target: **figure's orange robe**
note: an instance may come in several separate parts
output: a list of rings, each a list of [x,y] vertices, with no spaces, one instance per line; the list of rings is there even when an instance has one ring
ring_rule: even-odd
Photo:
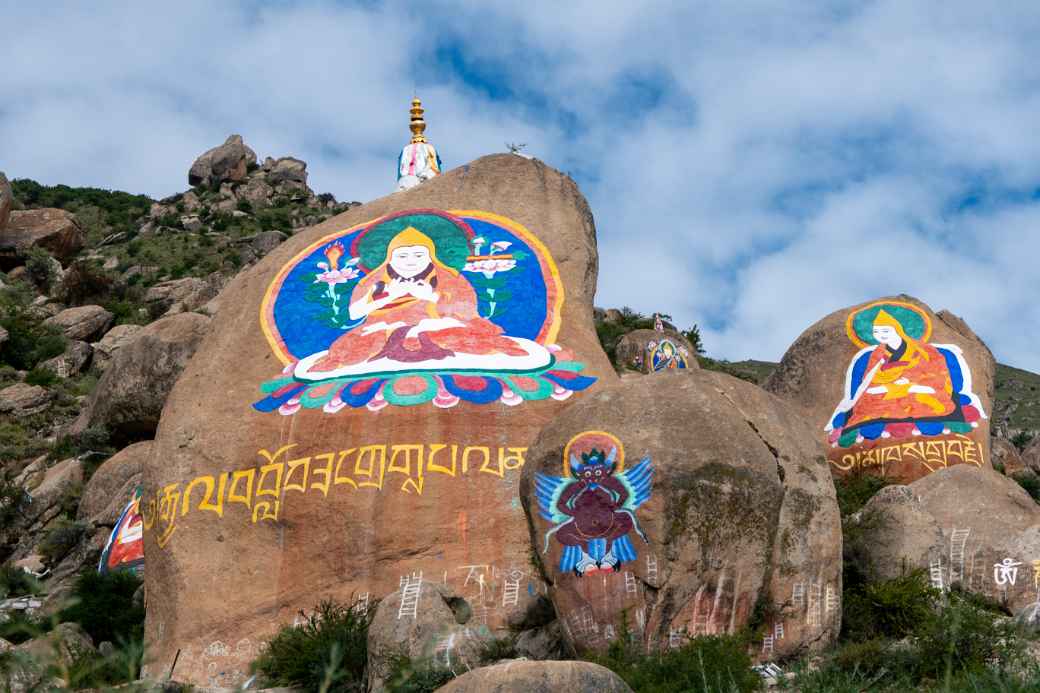
[[[456,353],[475,354],[499,353],[514,356],[523,356],[527,352],[503,335],[503,329],[478,315],[476,294],[467,279],[436,263],[431,263],[431,267],[419,275],[433,286],[438,295],[436,303],[406,295],[369,314],[365,321],[337,339],[331,346],[327,355],[313,366],[313,371],[329,371],[383,357],[402,362],[414,362],[446,358]],[[365,297],[371,302],[382,297],[391,279],[386,263],[360,281],[353,291],[350,299],[351,305]],[[426,318],[452,318],[460,322],[462,326],[423,332],[416,337],[406,337],[407,332]],[[400,321],[404,326],[362,334],[365,326],[381,322],[391,325]]]
[[[904,355],[897,361],[889,361],[883,364],[874,375],[868,387],[886,385],[889,391],[879,394],[864,392],[854,406],[847,427],[876,420],[893,419],[897,420],[930,418],[947,415],[955,411],[952,384],[946,362],[941,353],[931,345],[917,343],[910,356]],[[891,359],[891,355],[885,346],[877,346],[872,353],[866,367],[866,373],[870,373],[882,359]],[[935,392],[928,394],[908,392],[912,385],[930,386]],[[909,380],[908,384],[895,384],[900,379]]]

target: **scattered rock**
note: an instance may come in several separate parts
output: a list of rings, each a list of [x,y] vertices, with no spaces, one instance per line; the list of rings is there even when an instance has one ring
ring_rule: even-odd
[[[43,455],[30,462],[14,479],[14,484],[21,487],[26,490],[30,491],[37,487],[43,480],[47,469],[47,456]]]
[[[74,434],[84,431],[91,426],[104,426],[117,441],[132,441],[153,436],[166,398],[184,367],[209,329],[210,318],[196,313],[184,313],[160,319],[137,332],[135,338],[116,352],[71,430]]]
[[[84,235],[72,213],[59,209],[32,209],[10,212],[7,227],[0,229],[0,256],[12,257],[24,260],[29,249],[35,247],[43,248],[64,264],[84,246]]]
[[[211,186],[228,181],[240,181],[246,178],[249,167],[255,164],[257,160],[255,152],[245,145],[241,136],[234,133],[223,144],[207,151],[194,161],[188,175],[189,186]]]
[[[41,366],[50,370],[61,378],[67,378],[82,372],[88,365],[94,351],[90,344],[77,340],[70,340],[63,354],[44,361]]]
[[[0,389],[0,413],[9,414],[16,417],[26,416],[44,411],[49,407],[53,398],[53,393],[44,387],[22,383],[17,383]]]
[[[287,182],[297,184],[300,189],[306,188],[307,179],[306,162],[292,157],[284,157],[276,160],[266,176],[267,180],[279,188],[279,184]]]
[[[25,507],[23,519],[28,527],[41,527],[55,518],[62,510],[61,505],[68,495],[83,482],[83,467],[81,462],[73,457],[56,464],[46,470],[40,483],[30,491],[32,501]],[[31,535],[24,538],[30,541],[32,547]],[[26,551],[23,555],[28,555],[31,551]]]
[[[8,180],[3,172],[0,172],[0,231],[4,228],[8,221],[13,202],[13,195],[11,187]]]
[[[94,338],[104,334],[113,321],[114,317],[112,313],[97,305],[87,305],[65,309],[56,315],[44,321],[44,325],[52,325],[60,328],[65,337],[71,340],[93,341]]]
[[[1025,448],[1021,453],[1021,457],[1023,464],[1035,472],[1040,473],[1040,435],[1034,437],[1032,441]]]
[[[198,216],[191,215],[193,216],[185,216],[180,218],[181,224],[186,231],[191,232],[197,232],[202,229],[204,225]]]
[[[873,581],[895,578],[905,569],[941,567],[931,574],[934,586],[947,588],[955,582],[974,592],[996,599],[1016,612],[1037,600],[1032,570],[1040,540],[1040,506],[1014,481],[988,468],[978,468],[973,465],[956,465],[933,473],[906,486],[889,486],[878,492],[853,519],[859,526],[849,547],[859,568]]]
[[[995,362],[988,347],[959,319],[944,310],[934,314],[926,304],[910,296],[887,297],[834,312],[808,328],[786,352],[781,362],[762,387],[788,401],[816,427],[818,436],[830,446],[828,457],[836,474],[843,475],[859,468],[906,484],[939,468],[956,464],[989,465],[989,416],[993,402]]]
[[[531,529],[532,543],[569,642],[579,651],[602,650],[628,628],[645,648],[674,645],[674,633],[733,633],[747,624],[757,603],[770,612],[767,633],[782,627],[785,635],[772,644],[776,656],[822,648],[834,640],[840,627],[841,529],[834,488],[822,445],[806,422],[783,401],[746,382],[721,373],[695,370],[631,379],[578,400],[543,428],[523,467],[520,492]],[[621,508],[612,498],[626,498],[634,504]]]
[[[628,333],[621,338],[616,347],[616,361],[619,365],[645,373],[699,368],[694,349],[687,339],[679,333],[669,330],[661,332],[650,329],[639,329]]]
[[[131,445],[118,452],[97,469],[85,487],[78,509],[77,518],[82,521],[88,521],[96,525],[113,527],[132,496],[135,488],[140,484],[142,470],[151,453],[153,445],[152,441],[143,441]]]
[[[215,283],[216,277],[211,276],[207,278],[190,277],[162,282],[148,289],[144,296],[144,300],[151,315],[155,316],[194,311],[202,307],[219,292],[219,285]]]
[[[93,344],[94,354],[94,366],[101,371],[106,369],[117,352],[132,341],[144,327],[140,325],[125,324],[116,326],[104,334],[101,340]]]
[[[537,662],[517,660],[497,664],[472,670],[454,679],[437,690],[437,693],[486,693],[492,691],[496,693],[556,693],[560,691],[571,693],[629,693],[633,690],[615,673],[601,665],[580,661],[547,661]]]
[[[1025,464],[1019,451],[1010,441],[1005,438],[995,437],[991,441],[991,459],[993,467],[1002,469],[1006,475],[1010,476],[1026,468]]]
[[[554,660],[567,658],[569,651],[560,621],[554,620],[548,625],[522,631],[517,636],[515,647],[517,654],[535,660]]]
[[[414,587],[415,591],[408,599],[416,598],[418,604],[414,617],[401,618],[402,590],[389,594],[380,602],[368,631],[369,690],[373,693],[385,690],[394,658],[404,654],[415,661],[428,657],[444,642],[450,643],[449,651],[443,655],[442,661],[455,671],[463,671],[479,666],[481,652],[490,639],[489,631],[476,625],[472,608],[467,601],[445,584],[420,581]]]

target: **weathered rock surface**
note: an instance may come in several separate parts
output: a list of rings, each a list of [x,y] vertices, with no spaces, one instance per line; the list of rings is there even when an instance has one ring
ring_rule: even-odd
[[[221,145],[207,151],[197,158],[190,168],[188,176],[189,186],[212,186],[227,181],[240,181],[246,178],[249,167],[256,164],[257,158],[255,152],[245,145],[241,136],[234,133]]]
[[[369,690],[375,693],[384,690],[391,674],[393,659],[404,654],[414,661],[429,660],[435,665],[460,673],[479,666],[481,652],[492,637],[487,627],[480,624],[472,606],[459,594],[444,584],[421,581],[408,587],[407,596],[404,588],[387,596],[379,604],[368,632]],[[412,598],[418,606],[412,616]]]
[[[167,402],[145,477],[143,508],[178,493],[177,513],[160,515],[146,533],[149,594],[193,594],[190,600],[173,597],[150,604],[147,631],[157,644],[150,667],[165,672],[179,648],[178,676],[201,684],[211,663],[226,674],[217,684],[245,680],[245,665],[205,654],[211,643],[261,642],[280,620],[287,621],[325,596],[343,601],[368,592],[374,600],[400,589],[402,577],[419,575],[457,590],[492,631],[500,632],[544,590],[529,564],[527,531],[517,495],[519,468],[538,430],[566,405],[617,379],[596,338],[591,311],[596,265],[594,227],[586,202],[571,179],[537,161],[502,154],[482,158],[409,191],[382,198],[294,234],[223,290],[213,331],[191,361]],[[389,224],[408,223],[456,245],[437,253],[438,292],[429,310],[461,311],[476,344],[490,339],[484,375],[445,380],[438,356],[423,375],[348,376],[325,385],[294,377],[347,331],[338,323],[354,289],[335,283],[356,268],[382,276],[389,241],[404,232]],[[516,351],[490,336],[495,329],[475,319],[476,310],[508,334],[527,341],[539,364],[526,375],[502,373],[511,361],[497,350]],[[491,302],[485,273],[510,288],[514,297]],[[371,229],[374,251],[353,250],[353,241]],[[435,308],[444,292],[458,291],[458,305]],[[439,210],[484,210],[462,220]],[[334,306],[327,301],[329,285],[345,291]],[[354,373],[369,373],[373,367],[364,357]],[[435,210],[391,221],[385,216]],[[414,370],[413,362],[398,361],[393,368]],[[363,254],[371,264],[346,264]],[[468,346],[454,341],[466,363]],[[263,386],[282,377],[286,385]]]
[[[85,342],[70,339],[63,354],[47,360],[40,364],[43,368],[47,368],[60,377],[65,378],[78,374],[87,367],[91,359],[93,352],[91,345]]]
[[[688,636],[734,632],[747,623],[757,602],[771,604],[774,615],[766,626],[771,638],[761,644],[763,657],[821,648],[836,637],[840,627],[841,536],[839,515],[823,446],[806,422],[779,399],[746,382],[719,373],[696,370],[628,380],[580,400],[545,427],[529,452],[520,487],[537,559],[550,583],[550,594],[569,639],[579,651],[604,649],[627,628],[649,648],[667,647]]]
[[[31,530],[41,528],[60,514],[62,502],[83,482],[83,467],[81,462],[73,457],[62,461],[45,470],[39,482],[30,492],[32,502],[24,505],[22,523]],[[31,544],[22,542],[23,547],[32,548]],[[23,538],[30,541],[32,536],[27,536]],[[24,555],[28,555],[29,551],[24,551]]]
[[[921,568],[929,571],[935,587],[948,588],[952,583],[1003,602],[1014,612],[1037,600],[1032,562],[1040,558],[1040,508],[1016,482],[990,469],[964,465],[957,465],[933,473],[906,486],[889,486],[878,492],[854,518],[861,526],[849,548],[863,572],[872,580],[892,579],[907,569]]]
[[[83,247],[84,239],[82,231],[71,213],[58,209],[30,209],[32,210],[11,211],[5,227],[0,226],[0,256],[12,258],[24,259],[30,248],[37,247],[45,249],[62,262],[66,261]]]
[[[0,413],[9,414],[15,416],[26,416],[43,411],[49,407],[53,397],[53,393],[43,387],[24,383],[16,383],[0,390]]]
[[[11,664],[0,676],[0,680],[5,684],[4,688],[12,693],[22,693],[39,690],[57,690],[66,687],[69,682],[55,677],[55,673],[68,670],[79,654],[95,650],[90,636],[77,624],[69,623],[60,623],[51,632],[13,647],[12,652],[16,655]]]
[[[1021,458],[1025,466],[1031,469],[1035,472],[1040,473],[1040,436],[1036,436],[1025,448],[1021,454]]]
[[[602,666],[588,662],[574,661],[557,661],[535,662],[518,660],[476,669],[460,676],[438,689],[438,693],[554,693],[565,691],[569,693],[627,693],[632,690],[617,674]]]
[[[221,286],[215,277],[202,278],[194,277],[188,277],[159,283],[149,288],[145,294],[144,299],[150,313],[154,316],[167,315],[198,310],[217,295]]]
[[[649,373],[662,371],[699,368],[693,348],[687,339],[677,332],[669,330],[662,332],[650,329],[640,329],[628,333],[619,340],[615,350],[617,363],[633,370]]]
[[[133,494],[135,488],[140,484],[143,468],[151,453],[153,445],[152,441],[143,441],[131,445],[118,452],[100,466],[91,477],[84,489],[77,513],[78,520],[91,522],[95,525],[114,526]]]
[[[1009,476],[1024,469],[1025,465],[1021,454],[1017,448],[1006,438],[994,437],[991,441],[991,461],[994,468],[998,467],[1003,469],[1005,474]]]
[[[6,226],[13,203],[13,193],[9,182],[4,173],[0,171],[0,231]]]
[[[187,363],[209,330],[210,318],[194,313],[183,313],[158,320],[139,331],[134,339],[116,353],[72,427],[72,432],[81,432],[92,426],[104,426],[117,441],[131,441],[151,437],[154,433],[167,397]]]
[[[144,327],[140,325],[125,324],[117,325],[111,329],[97,342],[92,345],[94,350],[93,357],[93,363],[100,370],[105,370],[111,362],[117,352],[132,341]]]
[[[94,305],[88,305],[64,309],[56,315],[44,321],[44,325],[50,325],[59,328],[66,337],[71,340],[93,341],[95,337],[101,336],[110,326],[114,318],[113,314],[100,306]]]
[[[817,427],[818,435],[832,446],[828,456],[836,475],[859,469],[908,483],[942,467],[958,464],[990,466],[988,417],[993,405],[995,362],[991,353],[963,321],[945,310],[934,314],[927,305],[912,297],[902,295],[880,299],[834,312],[807,329],[787,351],[778,367],[764,384],[764,388],[789,402]],[[890,344],[878,344],[878,334]]]

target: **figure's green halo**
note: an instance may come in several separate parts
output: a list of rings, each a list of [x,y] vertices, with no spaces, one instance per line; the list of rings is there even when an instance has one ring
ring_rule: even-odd
[[[429,237],[434,243],[438,260],[445,265],[458,271],[462,270],[470,253],[469,241],[473,234],[472,230],[462,220],[447,215],[430,212],[401,215],[376,223],[361,233],[352,244],[352,254],[360,259],[360,266],[366,271],[370,271],[384,262],[388,245],[397,234],[409,227],[414,227]]]
[[[920,341],[928,341],[931,336],[931,323],[926,313],[919,307],[909,303],[888,301],[884,301],[868,305],[850,314],[847,325],[848,337],[859,347],[877,345],[873,332],[873,325],[878,313],[883,310],[899,322],[903,330],[910,338]]]

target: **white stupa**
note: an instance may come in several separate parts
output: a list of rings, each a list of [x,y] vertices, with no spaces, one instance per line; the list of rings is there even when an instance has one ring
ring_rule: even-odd
[[[424,111],[419,98],[415,97],[412,101],[410,127],[412,134],[411,142],[402,149],[398,162],[397,190],[407,190],[439,174],[441,167],[440,158],[434,146],[427,141],[424,135],[426,124],[423,118]]]

